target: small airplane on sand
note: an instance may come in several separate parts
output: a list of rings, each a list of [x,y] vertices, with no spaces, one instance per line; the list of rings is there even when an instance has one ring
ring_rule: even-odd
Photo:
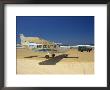
[[[63,53],[69,50],[67,49],[69,48],[67,48],[60,47],[60,45],[50,41],[37,37],[26,37],[22,34],[20,34],[21,44],[22,46],[35,52],[42,52],[46,54],[44,54],[46,59],[50,58],[50,57],[54,58],[55,57],[57,53]],[[67,55],[69,54],[65,54],[65,57],[69,56]]]

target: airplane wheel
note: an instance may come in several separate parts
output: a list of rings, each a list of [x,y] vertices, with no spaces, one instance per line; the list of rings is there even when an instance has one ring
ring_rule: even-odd
[[[56,57],[55,56],[55,54],[52,54],[52,58]]]
[[[66,54],[65,57],[66,58],[69,56]]]
[[[48,59],[49,59],[49,55],[45,55],[45,58]]]

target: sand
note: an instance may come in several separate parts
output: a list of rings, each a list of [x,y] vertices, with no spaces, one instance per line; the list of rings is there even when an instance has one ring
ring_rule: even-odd
[[[38,53],[40,52],[36,53],[31,51],[32,50],[22,49],[17,49],[17,58],[16,65],[17,63],[16,67],[17,66],[16,70],[17,74],[94,74],[94,51],[88,52],[79,52],[78,50],[74,49],[69,50],[69,51],[65,53],[69,56],[66,58],[65,59],[63,54],[66,54],[64,53],[62,54],[57,54],[55,58],[54,59],[50,58],[48,59],[44,58],[45,54],[46,53]]]

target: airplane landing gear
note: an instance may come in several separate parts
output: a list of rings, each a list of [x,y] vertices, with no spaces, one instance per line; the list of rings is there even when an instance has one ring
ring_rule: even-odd
[[[65,58],[69,57],[68,56],[68,54],[65,54]]]
[[[56,57],[55,56],[55,54],[52,54],[52,58]]]
[[[45,55],[45,58],[48,59],[49,59],[49,55]]]

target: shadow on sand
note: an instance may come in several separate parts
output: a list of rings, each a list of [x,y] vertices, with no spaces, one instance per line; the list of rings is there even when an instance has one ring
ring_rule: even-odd
[[[23,58],[29,58],[38,57],[36,56],[30,56],[26,57]]]
[[[77,57],[65,57],[66,54],[62,54],[62,55],[57,56],[53,58],[51,58],[45,61],[40,62],[39,65],[56,65],[56,63],[57,63],[64,58],[79,58]]]

